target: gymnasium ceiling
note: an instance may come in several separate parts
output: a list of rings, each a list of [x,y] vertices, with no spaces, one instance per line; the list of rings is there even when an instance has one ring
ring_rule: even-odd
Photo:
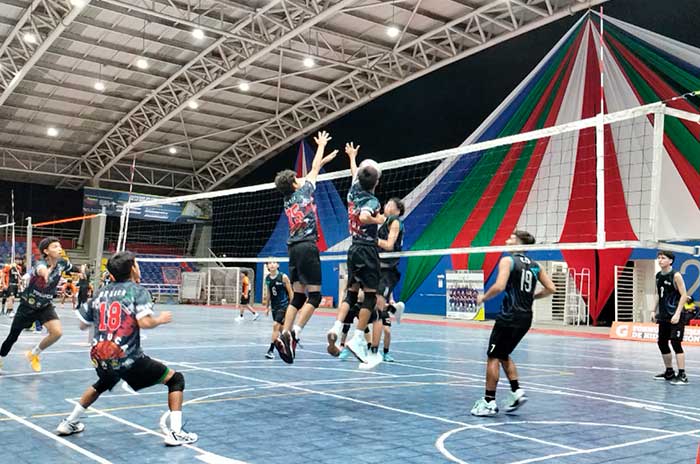
[[[260,0],[0,0],[0,179],[47,184],[70,189],[92,186],[125,190],[132,180],[136,191],[167,195],[222,189],[291,144],[334,119],[403,84],[484,49],[606,0]]]

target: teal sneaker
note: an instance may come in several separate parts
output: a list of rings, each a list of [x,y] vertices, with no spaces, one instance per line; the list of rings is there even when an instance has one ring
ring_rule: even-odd
[[[394,362],[395,360],[391,355],[391,354],[387,352],[388,353],[383,353],[383,361],[386,362]]]
[[[477,400],[471,410],[471,414],[475,416],[485,417],[488,416],[495,416],[498,412],[498,407],[495,401],[486,401],[483,397]]]
[[[344,361],[348,359],[349,359],[352,354],[346,347],[344,347],[338,356],[339,360]]]

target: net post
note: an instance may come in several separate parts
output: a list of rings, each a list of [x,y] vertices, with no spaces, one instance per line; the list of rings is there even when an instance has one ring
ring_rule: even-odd
[[[32,264],[32,217],[27,217],[26,248],[26,258],[25,271],[27,271],[31,268]]]
[[[596,177],[597,219],[596,248],[602,249],[606,241],[605,224],[605,161],[605,142],[604,138],[605,124],[604,114],[601,110],[596,125]]]
[[[101,274],[101,266],[104,249],[104,244],[106,228],[106,219],[107,217],[105,207],[103,207],[101,213],[99,213],[95,219],[97,220],[97,233],[94,235],[97,239],[95,261],[95,265],[94,269],[96,270],[93,276],[93,282],[94,288],[98,288]]]
[[[126,219],[128,212],[128,203],[122,208],[122,212],[120,216],[120,224],[118,237],[115,251],[117,252],[122,251],[122,242],[126,242],[126,235],[125,227]]]
[[[660,198],[662,177],[662,164],[663,144],[665,120],[665,104],[661,108],[653,113],[653,120],[654,128],[653,133],[651,187],[650,197],[649,228],[650,235],[649,240],[658,241],[657,232],[658,220],[657,215]]]

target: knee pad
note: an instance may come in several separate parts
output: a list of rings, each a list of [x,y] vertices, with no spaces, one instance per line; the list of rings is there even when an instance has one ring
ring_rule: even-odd
[[[180,372],[176,372],[170,379],[166,384],[170,393],[181,391],[184,391],[185,387],[185,380],[184,376]]]
[[[358,297],[358,292],[354,292],[349,290],[347,290],[344,302],[348,304],[351,308],[357,303]]]
[[[312,305],[314,308],[318,308],[321,302],[321,293],[319,292],[309,292],[308,297],[308,303]]]
[[[302,307],[305,303],[307,299],[306,294],[301,292],[294,292],[293,297],[291,302],[291,306],[292,306],[298,310],[302,308]]]
[[[675,353],[678,354],[684,353],[680,340],[671,340],[671,345]]]
[[[370,311],[374,311],[376,306],[376,300],[377,302],[376,293],[374,292],[365,292],[364,302],[361,306],[362,308],[366,308],[372,310]]]
[[[668,345],[668,340],[659,340],[657,343],[661,353],[663,355],[671,353],[671,350]]]

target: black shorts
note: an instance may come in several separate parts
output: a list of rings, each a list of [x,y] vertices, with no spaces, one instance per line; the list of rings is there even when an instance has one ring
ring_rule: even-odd
[[[487,350],[487,356],[490,358],[496,358],[502,360],[507,360],[513,351],[528,331],[530,327],[529,325],[517,326],[507,326],[497,322],[494,325],[491,333]]]
[[[249,303],[249,296],[245,296],[241,295],[240,304],[243,305],[248,305]]]
[[[379,258],[377,248],[374,244],[360,244],[352,243],[348,251],[347,263],[348,273],[348,288],[356,283],[360,283],[363,289],[378,289],[380,279]]]
[[[29,328],[35,321],[39,321],[42,325],[53,320],[60,320],[53,305],[49,305],[41,308],[36,309],[29,306],[22,302],[21,302],[18,308],[12,324],[14,327]]]
[[[286,313],[287,307],[282,307],[284,308],[277,308],[279,309],[272,308],[272,311],[273,321],[279,324],[284,324]]]
[[[104,369],[100,367],[95,368],[99,379],[94,385],[93,383],[93,388],[100,394],[113,388],[120,380],[124,380],[134,391],[136,391],[161,383],[167,375],[169,368],[163,364],[147,356],[143,356],[135,361],[131,367],[126,369]]]
[[[304,285],[321,285],[322,276],[319,250],[315,242],[308,241],[297,242],[288,246],[289,262],[289,276],[291,283],[299,282]]]
[[[389,268],[380,268],[380,277],[379,286],[377,290],[377,294],[383,296],[385,300],[389,301],[390,298],[394,289],[400,280],[401,275],[397,268],[393,267]]]
[[[11,284],[4,290],[3,295],[6,298],[12,296],[17,297],[19,293],[18,285],[16,284]]]
[[[684,330],[685,326],[683,323],[671,324],[671,322],[662,320],[663,321],[658,321],[658,340],[672,340],[683,341],[684,335]]]

